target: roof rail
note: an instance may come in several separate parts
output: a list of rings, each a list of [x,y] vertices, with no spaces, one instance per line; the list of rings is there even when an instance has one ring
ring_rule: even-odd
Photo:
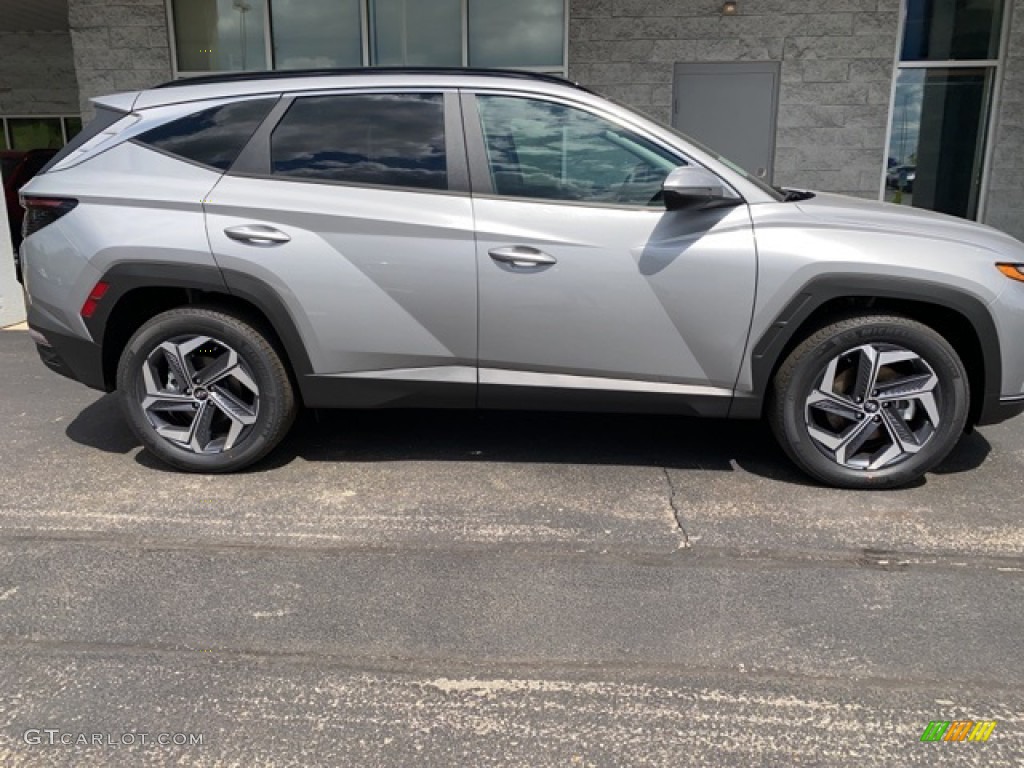
[[[472,75],[519,79],[529,79],[566,85],[582,90],[587,90],[582,86],[561,76],[511,69],[450,67],[364,67],[360,68],[308,69],[236,72],[180,78],[153,87],[158,89],[198,85],[277,79],[383,74],[430,75]]]

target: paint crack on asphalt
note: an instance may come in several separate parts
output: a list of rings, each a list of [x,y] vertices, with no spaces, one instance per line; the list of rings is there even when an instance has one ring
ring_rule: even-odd
[[[676,526],[682,539],[677,549],[689,549],[691,546],[690,540],[683,523],[681,512],[676,502],[677,491],[667,467],[661,467],[668,487],[668,503],[672,510]]]

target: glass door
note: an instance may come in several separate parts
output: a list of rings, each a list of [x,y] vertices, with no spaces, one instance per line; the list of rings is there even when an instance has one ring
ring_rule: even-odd
[[[993,90],[998,72],[1004,0],[907,0],[902,42],[891,111],[890,134],[884,181],[884,199],[889,202],[927,209],[971,219],[978,216]]]

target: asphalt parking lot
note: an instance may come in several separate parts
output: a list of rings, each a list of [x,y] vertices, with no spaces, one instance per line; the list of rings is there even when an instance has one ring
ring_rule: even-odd
[[[305,416],[284,446],[251,472],[227,477],[187,476],[168,471],[143,453],[122,422],[115,401],[50,373],[38,361],[26,333],[6,331],[0,342],[0,766],[54,765],[539,766],[1020,765],[1024,759],[1024,419],[969,434],[946,464],[919,486],[898,492],[856,493],[817,488],[791,468],[761,425],[666,418],[476,413],[337,413]],[[920,743],[920,735],[931,720],[998,720],[987,743]],[[201,737],[202,744],[141,744],[139,734]],[[83,734],[104,743],[60,744]]]

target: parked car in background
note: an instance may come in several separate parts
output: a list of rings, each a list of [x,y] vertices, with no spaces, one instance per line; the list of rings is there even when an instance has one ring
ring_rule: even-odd
[[[19,249],[22,238],[22,224],[25,212],[20,203],[18,193],[20,188],[29,182],[57,153],[57,149],[37,149],[25,151],[4,151],[0,153],[5,201],[9,223],[17,276],[20,283],[21,275]]]
[[[13,172],[14,169],[24,156],[26,152],[13,150],[0,150],[0,175],[5,185],[7,180]]]
[[[128,422],[146,448],[172,467],[195,472],[228,472],[256,462],[282,440],[300,408],[416,407],[553,409],[668,413],[768,420],[785,452],[809,475],[836,486],[863,489],[903,486],[940,464],[970,426],[1001,421],[1024,410],[1024,243],[986,226],[903,206],[768,185],[672,129],[559,78],[506,70],[371,70],[218,74],[96,100],[98,117],[22,191],[26,212],[24,259],[30,333],[50,368],[119,397]]]
[[[14,231],[12,201],[15,208],[21,209],[18,199],[17,189],[13,184],[15,171],[27,154],[23,151],[9,150],[2,150],[0,154],[0,175],[3,185],[5,201],[12,232]]]
[[[891,189],[898,189],[908,193],[913,193],[913,189],[916,176],[916,165],[899,165],[888,169],[886,176],[886,186]]]

